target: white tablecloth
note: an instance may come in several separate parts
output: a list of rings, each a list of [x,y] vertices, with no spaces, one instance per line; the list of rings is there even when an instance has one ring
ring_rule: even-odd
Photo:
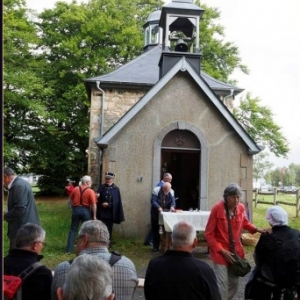
[[[165,231],[170,232],[172,232],[173,228],[174,225],[180,221],[186,221],[194,225],[197,232],[198,231],[204,231],[210,214],[210,211],[197,211],[199,212],[191,211],[193,212],[187,211],[184,211],[180,212],[161,212],[159,216],[159,223],[160,225],[164,225]]]

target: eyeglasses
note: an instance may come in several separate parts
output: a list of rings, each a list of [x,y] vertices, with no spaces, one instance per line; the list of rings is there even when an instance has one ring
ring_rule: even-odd
[[[45,247],[47,244],[45,242],[41,241],[35,241],[35,243],[40,243]]]

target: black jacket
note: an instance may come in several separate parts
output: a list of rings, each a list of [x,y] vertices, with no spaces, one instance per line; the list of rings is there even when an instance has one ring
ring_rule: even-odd
[[[44,266],[37,269],[32,275],[25,280],[22,286],[22,300],[51,300],[51,294],[52,274],[51,270]],[[9,253],[9,255],[4,258],[4,274],[17,276],[18,275],[32,264],[41,260],[43,256],[31,251],[24,250],[18,249],[12,249]]]
[[[146,300],[221,300],[221,298],[216,281],[216,277],[212,268],[204,262],[196,258],[189,252],[169,250],[164,253],[164,255],[151,259],[146,272],[144,290]]]
[[[272,234],[262,234],[255,248],[255,262],[262,276],[269,281],[276,283],[278,286],[287,287],[300,283],[300,232],[287,226],[274,226],[272,229]]]
[[[124,221],[125,221],[122,203],[120,191],[118,187],[114,184],[110,186],[106,185],[108,184],[104,184],[99,187],[98,192],[100,195],[99,199],[98,197],[97,210],[97,219],[101,220],[106,219],[112,219],[113,223],[119,224]],[[110,205],[106,208],[104,208],[100,205],[105,202],[106,202]]]

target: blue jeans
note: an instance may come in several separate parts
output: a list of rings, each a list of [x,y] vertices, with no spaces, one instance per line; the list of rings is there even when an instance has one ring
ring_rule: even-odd
[[[75,235],[79,226],[79,224],[91,219],[91,213],[90,208],[85,207],[81,206],[82,207],[72,207],[72,217],[71,228],[69,234],[67,246],[66,251],[67,253],[71,253],[73,249],[74,239],[75,239]]]

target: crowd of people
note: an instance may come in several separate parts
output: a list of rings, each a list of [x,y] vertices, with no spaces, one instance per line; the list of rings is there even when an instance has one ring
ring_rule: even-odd
[[[222,199],[212,207],[205,231],[205,237],[208,244],[212,266],[194,256],[193,251],[197,246],[198,241],[195,227],[187,221],[181,221],[174,225],[171,237],[171,245],[164,253],[151,259],[148,264],[145,277],[144,290],[145,300],[178,299],[230,300],[234,298],[238,287],[239,279],[231,267],[237,256],[246,258],[241,241],[241,234],[245,230],[253,234],[259,232],[261,236],[254,251],[255,267],[250,275],[245,291],[244,299],[263,300],[280,300],[283,292],[292,291],[300,297],[300,231],[289,227],[287,213],[281,206],[273,206],[266,211],[266,219],[271,226],[263,229],[257,227],[248,220],[244,205],[240,201],[243,193],[241,188],[234,182],[225,188]],[[105,175],[105,183],[101,185],[96,194],[91,188],[92,181],[90,176],[84,176],[79,186],[74,188],[69,196],[72,213],[71,226],[66,249],[67,254],[72,253],[74,242],[76,246],[76,257],[58,264],[53,272],[42,263],[24,282],[22,288],[22,299],[78,300],[83,299],[99,300],[106,299],[128,300],[133,298],[139,281],[134,263],[125,256],[109,251],[114,223],[118,224],[125,221],[122,204],[120,190],[114,183],[115,174],[108,171]],[[41,253],[46,240],[46,232],[41,226],[38,212],[30,185],[14,173],[12,169],[5,167],[3,176],[4,186],[8,191],[7,206],[3,219],[8,223],[9,253],[4,259],[3,274],[17,276],[33,264],[41,261],[43,257]],[[175,212],[176,204],[175,196],[171,185],[172,175],[168,173],[153,191],[151,198],[151,228],[153,251],[158,252],[160,247],[159,214],[163,211]]]

